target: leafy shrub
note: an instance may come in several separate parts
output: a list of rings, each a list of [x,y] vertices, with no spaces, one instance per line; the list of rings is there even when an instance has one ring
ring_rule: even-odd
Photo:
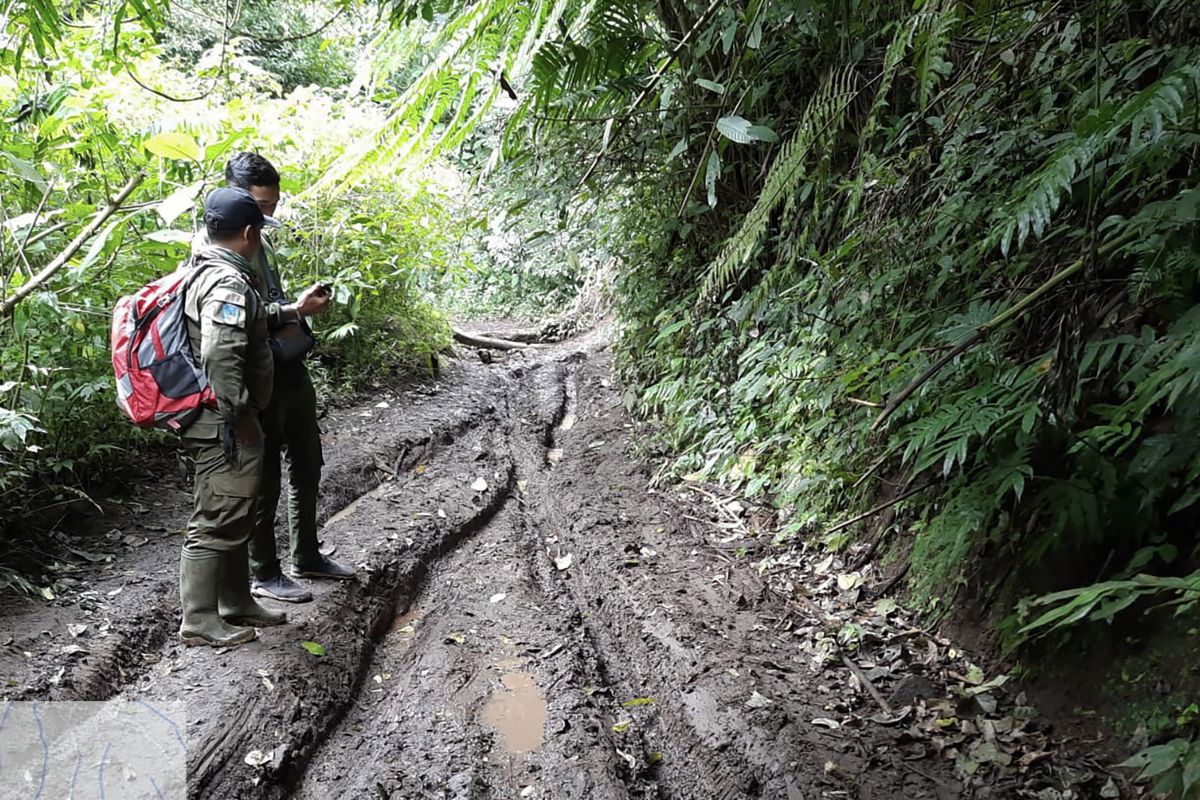
[[[109,36],[119,5],[95,12],[94,24],[63,28],[45,42],[44,54],[17,48],[13,37],[1,52],[0,105],[8,120],[0,129],[0,266],[5,298],[53,259],[126,180],[139,172],[145,178],[129,202],[45,285],[15,306],[0,335],[0,521],[6,527],[87,482],[102,464],[118,464],[126,450],[169,441],[134,429],[119,415],[114,400],[108,349],[109,314],[116,299],[183,262],[200,219],[198,204],[206,192],[221,183],[224,160],[237,149],[260,149],[280,168],[292,210],[283,245],[285,282],[297,293],[311,279],[331,280],[338,286],[334,312],[319,323],[328,364],[322,369],[334,386],[352,386],[364,377],[399,367],[429,369],[429,356],[449,343],[449,327],[430,303],[431,293],[462,261],[453,244],[462,234],[449,174],[435,164],[421,169],[400,160],[378,170],[371,188],[346,199],[302,192],[354,139],[382,122],[381,111],[368,101],[339,99],[325,90],[301,87],[282,99],[251,63],[232,57],[217,77],[181,73],[159,60],[150,30],[127,19],[114,46]],[[180,106],[144,89],[145,85],[201,99]]]

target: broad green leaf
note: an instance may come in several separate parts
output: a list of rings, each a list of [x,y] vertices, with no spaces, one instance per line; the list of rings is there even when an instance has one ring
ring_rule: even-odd
[[[1184,764],[1183,772],[1182,776],[1184,797],[1188,797],[1189,792],[1200,785],[1200,743],[1193,741],[1191,745],[1190,752]]]
[[[83,259],[74,269],[80,272],[84,271],[98,260],[113,232],[121,225],[128,221],[129,217],[116,217],[107,223],[103,229],[94,238]]]
[[[762,21],[758,20],[753,26],[748,36],[746,45],[748,49],[755,50],[760,48],[762,40],[763,30]]]
[[[1181,739],[1175,739],[1165,744],[1149,747],[1137,755],[1141,757],[1142,768],[1138,779],[1150,778],[1160,775],[1175,766],[1188,747],[1188,741]]]
[[[722,31],[721,38],[722,51],[727,54],[731,51],[736,34],[738,25],[736,20],[731,20]]]
[[[717,120],[716,127],[721,134],[732,141],[741,144],[749,144],[752,140],[747,131],[752,123],[740,116],[726,116]]]
[[[773,129],[765,125],[757,124],[751,126],[747,129],[747,133],[755,140],[774,144],[779,142],[779,137]]]
[[[699,78],[694,82],[700,86],[719,95],[723,95],[725,93],[726,89],[723,84],[705,79]]]
[[[301,646],[312,655],[318,656],[322,656],[326,655],[326,648],[321,644],[311,641],[302,641]]]
[[[727,138],[739,144],[748,144],[755,141],[778,142],[778,136],[769,127],[753,124],[741,116],[733,115],[719,118],[716,125],[718,131]]]
[[[143,142],[143,147],[150,152],[160,157],[175,160],[184,160],[199,161],[201,154],[199,145],[194,138],[187,134],[175,132],[167,132],[155,136]]]
[[[23,179],[39,188],[44,189],[46,185],[46,181],[37,169],[33,164],[10,153],[4,152],[3,154],[10,163],[18,175]]]

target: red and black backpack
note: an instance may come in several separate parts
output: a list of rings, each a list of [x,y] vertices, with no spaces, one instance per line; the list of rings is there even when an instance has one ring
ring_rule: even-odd
[[[190,260],[171,274],[151,282],[134,294],[120,298],[114,309],[111,333],[111,348],[119,408],[139,427],[164,429],[179,432],[195,419],[204,407],[217,408],[217,401],[191,344],[184,310],[187,290],[198,276],[214,262],[208,261],[189,269]]]

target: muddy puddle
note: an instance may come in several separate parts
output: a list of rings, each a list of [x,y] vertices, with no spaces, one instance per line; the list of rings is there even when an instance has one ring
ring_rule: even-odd
[[[493,693],[484,708],[481,717],[483,723],[497,732],[500,736],[504,751],[510,754],[519,754],[537,750],[543,745],[547,706],[534,676],[527,672],[496,666],[504,671],[501,678],[502,687]]]

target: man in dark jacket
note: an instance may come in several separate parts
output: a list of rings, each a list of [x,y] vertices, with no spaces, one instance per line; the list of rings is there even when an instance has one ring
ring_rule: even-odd
[[[265,437],[263,477],[254,533],[249,542],[250,564],[254,579],[250,590],[256,595],[289,602],[307,602],[313,596],[283,573],[276,549],[274,522],[281,492],[282,452],[288,456],[288,517],[292,576],[341,579],[352,579],[355,572],[318,552],[316,510],[323,459],[314,388],[304,362],[304,340],[312,341],[304,319],[327,311],[330,303],[329,289],[315,283],[293,303],[287,300],[275,261],[274,251],[267,241],[253,264],[262,281],[261,290],[275,355],[275,377],[271,403],[261,415]],[[247,191],[267,216],[273,215],[280,202],[280,175],[270,162],[256,153],[242,152],[232,157],[225,167],[227,185]]]

